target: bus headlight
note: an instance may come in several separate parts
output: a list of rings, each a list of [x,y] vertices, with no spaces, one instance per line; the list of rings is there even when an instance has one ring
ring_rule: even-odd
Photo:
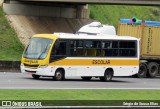
[[[21,67],[23,67],[25,65],[21,63]]]
[[[40,65],[39,68],[44,68],[48,67],[48,65]]]

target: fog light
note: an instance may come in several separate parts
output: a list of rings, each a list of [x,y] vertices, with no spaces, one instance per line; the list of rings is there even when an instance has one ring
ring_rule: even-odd
[[[39,68],[44,68],[48,67],[48,65],[40,65]]]

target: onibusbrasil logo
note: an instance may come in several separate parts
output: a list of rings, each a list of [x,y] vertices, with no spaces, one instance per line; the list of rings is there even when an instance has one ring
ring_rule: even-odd
[[[138,23],[139,20],[137,19],[139,18],[133,17],[131,18],[130,19],[130,23]]]

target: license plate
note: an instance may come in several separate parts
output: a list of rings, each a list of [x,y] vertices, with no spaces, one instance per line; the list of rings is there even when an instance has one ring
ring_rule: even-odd
[[[31,75],[34,73],[32,72],[26,72]]]

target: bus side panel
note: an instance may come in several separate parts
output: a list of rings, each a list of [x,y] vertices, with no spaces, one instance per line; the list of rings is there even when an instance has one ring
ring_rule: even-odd
[[[91,59],[87,58],[79,59],[77,58],[67,58],[60,60],[50,64],[52,65],[55,65],[55,70],[59,68],[63,68],[65,71],[65,76],[104,76],[105,70],[109,68],[112,68],[114,72],[114,76],[129,76],[138,73],[139,61],[140,60],[134,59],[113,59],[109,60],[105,58],[99,58],[95,60],[90,58]]]
[[[121,66],[123,67],[116,66],[118,67],[113,67],[114,71],[114,76],[131,76],[137,73],[138,73],[139,67],[140,66]]]
[[[47,66],[49,67],[42,68],[38,68],[36,74],[36,75],[45,76],[54,76],[55,75],[55,71],[54,66]]]
[[[78,71],[78,76],[104,76],[104,74],[105,68],[102,66],[88,66],[82,67],[80,66],[77,71]]]

